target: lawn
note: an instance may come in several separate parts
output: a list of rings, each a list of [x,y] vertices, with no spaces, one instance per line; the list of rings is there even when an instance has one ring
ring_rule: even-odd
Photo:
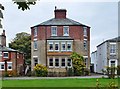
[[[96,85],[96,80],[95,78],[87,79],[79,79],[75,78],[77,79],[44,79],[30,80],[3,80],[2,83],[2,87],[95,87]],[[107,79],[99,78],[98,81],[99,79],[99,83],[101,87],[105,87],[108,86],[109,83],[114,82],[117,84],[118,84],[118,79]]]

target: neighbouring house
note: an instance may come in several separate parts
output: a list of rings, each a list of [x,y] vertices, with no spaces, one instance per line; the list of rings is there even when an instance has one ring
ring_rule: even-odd
[[[24,71],[23,72],[24,68],[24,54],[16,50],[3,46],[0,45],[0,53],[1,51],[0,55],[1,59],[0,60],[0,72],[1,76],[4,75],[5,75],[5,70],[7,73],[8,74],[12,76],[13,74],[13,76],[20,75],[22,75]]]
[[[106,67],[113,67],[111,66],[118,67],[116,66],[120,65],[118,53],[118,50],[120,50],[118,47],[118,45],[120,42],[120,37],[115,37],[117,38],[110,39],[103,42],[97,46],[97,52],[96,50],[97,56],[98,57],[94,57],[96,54],[94,52],[90,55],[94,55],[90,57],[92,58],[90,59],[95,60],[94,63],[96,66],[96,70],[95,68],[97,74],[98,73],[104,73],[101,71],[103,70],[101,69],[106,70]],[[117,74],[117,71],[116,72]]]
[[[72,68],[72,61],[70,58],[70,54],[71,56],[72,52],[76,52],[81,55],[85,58],[84,63],[85,61],[86,68],[90,69],[90,27],[73,20],[66,17],[67,11],[66,9],[56,9],[55,7],[54,13],[55,17],[39,24],[31,27],[31,41],[32,39],[31,46],[31,68],[33,72],[33,70],[35,65],[38,64],[42,64],[46,66],[49,70],[49,72],[66,72],[66,68]]]
[[[24,66],[24,54],[16,50],[12,49],[8,47],[6,47],[6,39],[5,30],[3,29],[3,25],[2,24],[3,18],[2,9],[4,9],[4,8],[0,3],[0,76],[5,75],[5,72],[12,76],[13,74],[15,76],[23,72]]]
[[[97,68],[96,70],[97,66],[97,51],[95,51],[91,53],[91,59],[92,71],[90,71],[96,73],[97,71],[96,72]]]

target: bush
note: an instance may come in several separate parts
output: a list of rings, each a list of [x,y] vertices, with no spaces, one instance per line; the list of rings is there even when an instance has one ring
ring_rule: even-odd
[[[84,69],[85,65],[83,56],[82,56],[75,52],[73,52],[70,57],[71,57],[72,61],[72,63],[74,71],[74,75],[77,76],[84,75]]]
[[[41,77],[46,77],[48,72],[47,67],[41,64],[37,64],[34,68],[36,76]]]
[[[110,78],[114,79],[116,74],[115,75],[115,71],[118,69],[115,67],[106,67],[106,70],[101,69],[103,70],[101,71],[109,77],[107,78]]]
[[[85,67],[84,72],[85,77],[86,75],[90,75],[90,71],[87,67],[86,69]]]
[[[120,65],[118,65],[117,74],[118,75],[120,75]]]
[[[73,76],[74,74],[74,72],[72,68],[66,68],[67,72],[67,76]]]

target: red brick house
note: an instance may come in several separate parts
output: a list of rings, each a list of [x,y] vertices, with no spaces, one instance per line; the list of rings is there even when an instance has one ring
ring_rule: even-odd
[[[0,45],[0,76],[2,76],[5,72],[6,71],[9,73],[7,74],[14,75],[19,75],[20,73],[20,71],[21,73],[23,68],[24,70],[24,54],[16,50],[12,49],[8,47],[6,47],[6,41],[5,30],[2,32],[5,34],[0,35],[2,41]]]
[[[76,52],[84,56],[85,60],[86,68],[90,68],[90,27],[73,20],[66,17],[66,14],[67,10],[65,9],[55,9],[54,11],[55,17],[51,19],[41,23],[35,26],[31,27],[31,41],[32,39],[31,46],[31,65],[32,71],[36,64],[43,64],[48,67],[49,71],[54,72],[52,71],[59,72],[64,72],[66,71],[66,67],[71,68],[72,66],[72,61],[70,58],[70,54],[71,56],[72,52]]]
[[[9,73],[7,74],[14,75],[19,75],[21,71],[22,72],[21,68],[22,69],[24,69],[24,54],[10,48],[6,47],[0,47],[1,52],[0,55],[0,59],[1,57],[0,62],[0,70],[1,74],[4,74],[5,70]]]

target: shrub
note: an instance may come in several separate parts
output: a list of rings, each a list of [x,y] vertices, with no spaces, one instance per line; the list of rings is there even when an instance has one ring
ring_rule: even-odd
[[[117,70],[117,74],[120,75],[120,65],[118,65]]]
[[[110,78],[114,79],[116,74],[115,75],[115,71],[118,69],[115,67],[106,67],[106,70],[101,69],[103,70],[101,71],[109,77],[107,78]]]
[[[74,72],[72,68],[66,68],[67,72],[67,76],[73,76],[74,74]]]
[[[90,75],[90,71],[87,67],[86,69],[85,67],[84,72],[85,77],[86,75]]]
[[[72,60],[73,67],[74,71],[74,75],[79,76],[79,75],[83,75],[84,73],[84,66],[85,68],[84,60],[83,56],[82,56],[75,52],[73,52],[71,56],[70,56]]]
[[[40,77],[44,77],[47,76],[48,71],[46,66],[45,66],[41,64],[37,64],[34,68],[36,76]]]

